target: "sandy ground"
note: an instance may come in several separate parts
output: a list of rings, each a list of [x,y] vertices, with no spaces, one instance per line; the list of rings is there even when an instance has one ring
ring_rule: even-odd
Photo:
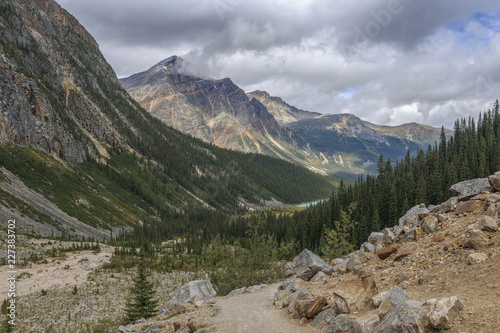
[[[104,263],[109,261],[113,252],[113,248],[105,245],[101,245],[101,250],[98,254],[92,251],[68,252],[65,258],[48,258],[49,264],[30,264],[24,268],[16,267],[13,269],[17,272],[16,277],[25,272],[32,275],[29,277],[23,277],[16,282],[16,295],[20,296],[35,292],[41,291],[42,289],[47,290],[68,286],[79,285],[87,281],[88,273],[99,267]],[[12,275],[8,266],[0,266],[0,302],[5,299],[9,290],[9,285],[7,278]]]

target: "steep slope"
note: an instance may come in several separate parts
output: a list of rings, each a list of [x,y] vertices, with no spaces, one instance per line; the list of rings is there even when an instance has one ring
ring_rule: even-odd
[[[136,101],[154,116],[176,129],[221,147],[247,152],[265,153],[271,155],[279,155],[283,148],[280,143],[284,144],[297,145],[296,139],[290,131],[284,131],[264,106],[255,99],[247,97],[245,93],[228,78],[220,80],[205,79],[185,74],[183,60],[176,55],[160,62],[148,70],[120,80],[122,85]]]
[[[254,91],[246,94],[250,98],[255,98],[266,107],[270,114],[272,114],[279,124],[286,127],[287,124],[300,120],[304,119],[308,119],[320,116],[322,115],[320,113],[312,112],[301,110],[284,102],[280,97],[270,96],[270,94],[264,91]]]
[[[283,202],[299,202],[325,197],[332,189],[330,180],[280,160],[227,151],[188,136],[166,126],[139,106],[120,85],[115,74],[100,52],[97,43],[73,17],[52,0],[3,0],[0,4],[0,110],[0,163],[2,167],[0,207],[3,216],[30,216],[29,220],[23,218],[20,227],[44,234],[107,237],[113,228],[120,230],[149,221],[165,220],[173,212],[183,212],[204,207],[232,212],[240,209],[243,200],[253,203],[273,198]],[[244,118],[247,122],[271,132],[277,124],[269,114],[266,122],[265,108],[250,100],[256,116]],[[44,199],[54,204],[49,211],[42,209]],[[30,191],[34,191],[40,200],[29,201]],[[84,229],[78,223],[89,225],[94,229]],[[221,89],[230,83],[220,82]]]

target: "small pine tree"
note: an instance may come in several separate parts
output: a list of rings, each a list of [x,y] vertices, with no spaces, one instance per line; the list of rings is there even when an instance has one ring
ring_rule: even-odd
[[[158,301],[154,299],[155,293],[154,287],[152,282],[148,281],[148,275],[144,263],[144,258],[141,259],[138,266],[137,274],[134,278],[134,284],[130,290],[130,300],[127,302],[126,307],[127,320],[132,323],[141,318],[147,319],[157,314],[157,305]]]

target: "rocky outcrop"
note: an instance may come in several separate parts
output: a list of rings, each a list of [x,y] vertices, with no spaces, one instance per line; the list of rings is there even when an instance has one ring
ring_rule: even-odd
[[[294,258],[293,262],[287,265],[288,275],[295,275],[299,278],[305,280],[309,280],[317,273],[321,271],[327,274],[331,274],[333,272],[333,268],[327,264],[318,256],[305,248],[298,256]]]
[[[173,312],[185,308],[186,305],[190,304],[194,304],[197,306],[201,306],[215,297],[216,293],[210,281],[208,280],[196,280],[182,286],[171,300],[168,311]]]
[[[470,199],[478,194],[492,190],[492,188],[489,183],[488,178],[479,178],[477,179],[469,180],[458,183],[451,186],[450,190],[456,192],[460,201],[465,201]]]
[[[310,307],[304,313],[303,318],[314,318],[312,325],[329,332],[425,332],[450,329],[455,323],[464,305],[457,295],[452,295],[440,299],[418,300],[409,300],[408,294],[405,290],[409,285],[432,286],[439,282],[446,283],[437,270],[423,274],[430,267],[439,267],[444,263],[443,259],[453,257],[458,264],[457,269],[465,264],[482,266],[496,254],[495,250],[488,250],[500,243],[498,216],[500,197],[493,188],[485,188],[483,180],[462,183],[453,187],[459,190],[458,195],[437,206],[428,208],[423,205],[414,206],[400,220],[399,225],[380,232],[371,233],[360,249],[343,257],[332,259],[333,273],[309,282],[300,282],[299,286],[312,296],[306,299]],[[291,286],[301,279],[295,278],[282,283],[282,288],[292,290]],[[390,288],[380,293],[374,278]],[[458,229],[453,225],[457,220],[464,224]],[[391,271],[396,267],[400,267],[397,274]],[[287,297],[291,298],[293,294],[289,293]],[[454,292],[452,287],[447,290]],[[459,197],[465,200],[459,201]]]

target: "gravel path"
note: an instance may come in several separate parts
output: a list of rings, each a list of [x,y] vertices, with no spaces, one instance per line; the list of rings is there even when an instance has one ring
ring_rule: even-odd
[[[217,307],[221,310],[213,319],[213,326],[211,326],[216,328],[216,332],[251,333],[293,333],[320,332],[311,325],[299,325],[298,320],[288,318],[286,309],[278,309],[273,306],[273,296],[279,284],[273,284],[251,293],[235,295],[224,299],[217,299]]]

